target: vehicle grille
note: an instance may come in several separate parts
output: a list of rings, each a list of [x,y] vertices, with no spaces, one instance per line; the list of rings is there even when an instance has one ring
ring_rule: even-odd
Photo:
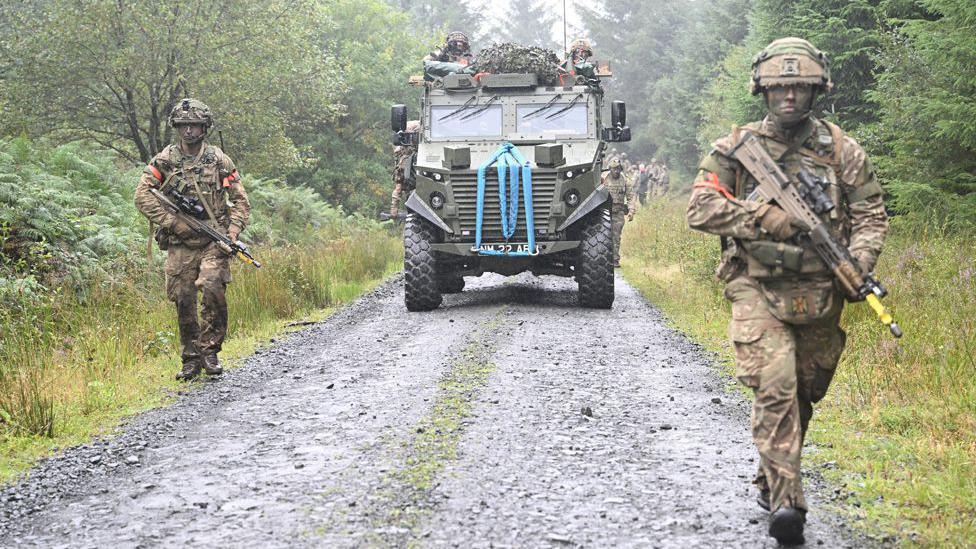
[[[473,171],[459,174],[455,173],[451,175],[451,182],[454,198],[457,204],[461,231],[470,231],[470,241],[473,242],[476,228],[477,172]],[[556,171],[533,170],[532,178],[534,221],[536,230],[548,228],[550,213],[550,207],[553,201],[556,184]],[[498,184],[497,171],[491,169],[486,175],[486,188],[483,224],[483,242],[499,242],[505,240],[502,236],[500,206],[498,196]],[[520,196],[518,223],[512,241],[527,241],[524,202]]]

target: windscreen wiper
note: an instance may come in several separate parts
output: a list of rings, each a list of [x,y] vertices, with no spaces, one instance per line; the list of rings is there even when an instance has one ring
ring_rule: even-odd
[[[559,110],[545,117],[547,120],[554,118],[568,111],[584,96],[580,93],[566,106]]]
[[[461,121],[467,120],[475,117],[479,115],[488,109],[500,96],[496,95],[490,98],[487,102],[476,110],[460,118]]]
[[[449,113],[438,119],[438,121],[443,121],[459,114],[468,108],[477,98],[477,96],[473,95],[463,104],[457,109]]]
[[[546,111],[553,106],[555,102],[563,96],[561,94],[557,94],[548,102],[542,107],[525,115],[522,119],[527,120],[536,116]]]

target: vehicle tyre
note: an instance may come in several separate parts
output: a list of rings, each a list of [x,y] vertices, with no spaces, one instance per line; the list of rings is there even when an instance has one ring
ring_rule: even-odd
[[[579,303],[582,307],[605,309],[611,309],[615,296],[613,262],[613,240],[610,209],[606,207],[602,207],[589,214],[583,222],[576,266],[576,277],[579,288]]]
[[[461,292],[465,286],[464,276],[452,274],[445,274],[438,277],[438,287],[442,294],[452,294]]]
[[[429,311],[437,308],[442,303],[442,295],[439,288],[435,256],[430,244],[434,241],[434,229],[431,224],[416,214],[410,212],[405,220],[404,233],[404,259],[405,303],[408,311]]]

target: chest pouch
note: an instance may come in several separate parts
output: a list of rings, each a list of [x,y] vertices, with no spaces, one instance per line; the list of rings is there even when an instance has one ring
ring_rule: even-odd
[[[771,313],[778,319],[788,324],[801,325],[813,323],[839,314],[844,302],[843,298],[835,287],[831,279],[788,279],[759,281],[764,299]]]

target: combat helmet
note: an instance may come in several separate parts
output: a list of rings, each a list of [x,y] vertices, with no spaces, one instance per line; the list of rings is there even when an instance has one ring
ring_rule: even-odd
[[[168,120],[170,126],[175,127],[179,125],[190,124],[203,124],[208,129],[213,126],[213,117],[210,108],[202,102],[194,99],[186,98],[179,102],[171,111]]]
[[[580,50],[588,56],[593,56],[593,51],[589,41],[582,38],[578,38],[572,42],[569,49],[570,53]]]
[[[611,170],[615,168],[622,168],[622,164],[620,159],[616,157],[614,157],[609,161],[608,166]]]
[[[466,33],[459,31],[451,31],[447,36],[445,40],[445,44],[449,45],[453,42],[464,42],[463,51],[468,51],[470,48],[470,40]]]
[[[760,52],[753,60],[750,90],[753,95],[758,95],[771,86],[803,84],[813,85],[822,93],[828,92],[833,88],[828,57],[809,42],[801,38],[788,37],[775,40]]]

